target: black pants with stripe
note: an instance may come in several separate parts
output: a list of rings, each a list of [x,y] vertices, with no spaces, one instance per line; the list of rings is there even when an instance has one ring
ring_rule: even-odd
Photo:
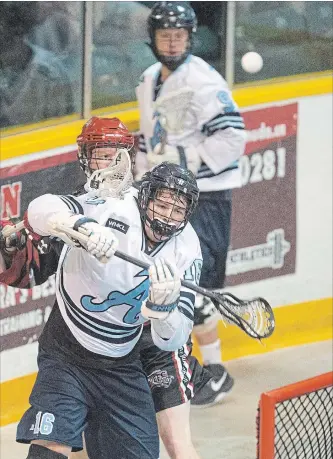
[[[154,344],[151,336],[150,323],[144,326],[139,345],[140,353],[140,358],[145,372],[147,376],[155,407],[156,412],[180,405],[190,400],[196,391],[202,387],[211,377],[210,373],[201,366],[196,358],[191,355],[192,351],[192,343],[190,338],[186,344],[176,351],[172,352],[163,351]]]

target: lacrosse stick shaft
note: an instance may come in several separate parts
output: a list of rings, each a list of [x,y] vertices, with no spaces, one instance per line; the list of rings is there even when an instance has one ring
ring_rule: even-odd
[[[151,265],[150,264],[140,260],[127,254],[120,251],[116,251],[114,255],[121,259],[137,266],[143,269],[149,269]],[[181,279],[181,285],[205,296],[209,296],[211,294],[207,290],[192,283],[188,281]]]
[[[6,225],[1,231],[3,237],[6,238],[10,236],[16,232],[20,231],[24,229],[24,221],[22,221],[14,225]]]
[[[149,270],[150,264],[140,260],[125,253],[120,251],[116,251],[114,255],[121,259],[139,267],[143,269]],[[191,282],[181,279],[181,285],[207,297],[215,299],[215,297],[213,293]],[[75,230],[68,228],[59,228],[60,231],[62,231],[80,242],[84,244],[88,242],[88,236]],[[8,225],[3,228],[2,233],[3,237],[8,237],[15,232],[20,231],[24,229],[24,222],[22,221],[13,226]]]
[[[116,251],[115,256],[139,267],[143,269],[149,269],[150,265],[147,263],[129,255],[120,251]],[[75,230],[68,228],[59,228],[59,230],[63,232],[84,244],[86,244],[88,240],[88,236]],[[214,295],[205,289],[185,280],[181,280],[181,284],[185,287],[193,290],[205,296],[212,297]],[[22,221],[17,224],[13,226],[8,225],[2,230],[2,234],[4,237],[8,237],[12,234],[23,229],[24,229],[24,222]]]
[[[114,255],[119,258],[143,269],[149,270],[150,264],[117,250]],[[216,297],[214,293],[207,290],[191,282],[181,279],[181,285],[204,296],[216,301]],[[88,240],[88,235],[82,233],[70,228],[61,227],[57,229],[83,244],[84,246]],[[2,232],[4,237],[8,237],[15,232],[24,229],[24,222],[22,221],[14,226],[7,225]],[[230,319],[230,316],[236,316],[227,305],[223,304],[223,307],[218,307],[219,312]],[[102,257],[98,259],[101,263],[106,263],[111,259],[106,257]],[[220,297],[227,296],[239,300],[233,295],[226,292],[224,294],[220,294]],[[245,322],[246,326],[255,334],[256,333],[250,324]],[[244,324],[242,318],[236,315],[240,321]],[[225,308],[226,312],[223,312]]]
[[[120,251],[116,251],[114,255],[119,258],[143,269],[149,270],[150,264],[129,255]],[[181,285],[204,296],[216,301],[216,297],[213,292],[211,292],[191,282],[181,279]],[[85,245],[89,239],[88,235],[82,233],[70,228],[65,227],[61,227],[56,229]],[[218,304],[217,307],[222,316],[227,316],[230,320],[230,315],[238,318],[241,322],[243,326],[239,326],[239,322],[233,322],[249,334],[244,327],[244,321],[239,316],[234,314],[225,304],[222,309]],[[3,233],[4,237],[8,237],[15,232],[24,229],[24,222],[22,221],[14,226],[5,226]],[[255,334],[251,336],[256,338],[256,333],[252,326],[245,322],[247,328]],[[111,258],[104,257],[97,259],[103,263],[107,263]],[[229,293],[220,294],[221,298],[225,295],[232,297],[236,300],[238,299]],[[223,311],[224,308],[228,314]]]

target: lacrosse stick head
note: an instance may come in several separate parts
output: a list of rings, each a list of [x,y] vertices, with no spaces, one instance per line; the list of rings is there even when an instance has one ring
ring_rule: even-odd
[[[151,10],[148,20],[148,32],[150,37],[150,41],[149,45],[158,61],[165,65],[169,70],[174,71],[184,62],[191,51],[192,43],[192,36],[197,28],[197,19],[194,10],[187,2],[170,1],[168,2],[156,2]],[[173,54],[170,53],[171,42],[169,37],[165,36],[164,29],[179,29],[187,31],[183,38],[177,34],[173,39]],[[161,37],[156,37],[156,31],[161,31]],[[179,49],[179,54],[175,54],[174,51]]]
[[[105,196],[120,197],[131,185],[133,181],[133,177],[132,172],[135,158],[134,137],[128,130],[124,124],[117,118],[105,118],[93,117],[84,125],[81,134],[77,137],[78,151],[78,157],[81,169],[83,170],[88,180],[85,188],[88,191],[93,191],[95,195]]]
[[[212,300],[217,310],[221,312],[226,322],[237,325],[246,333],[253,338],[260,339],[271,336],[275,328],[275,320],[273,311],[268,302],[264,299],[259,297],[248,300],[241,300],[229,293],[224,293],[214,292],[214,297]]]
[[[183,129],[184,120],[194,93],[193,89],[189,87],[184,87],[178,90],[172,91],[165,95],[157,98],[154,104],[155,113],[157,115],[161,125],[167,133],[180,133]]]
[[[195,177],[189,170],[183,168],[179,165],[163,162],[145,174],[142,179],[139,190],[138,197],[138,204],[141,217],[144,224],[147,236],[152,232],[154,239],[150,238],[153,242],[167,239],[179,233],[184,229],[190,218],[197,204],[199,196],[199,192]],[[163,213],[165,208],[167,208],[167,213]],[[150,230],[148,235],[147,227]]]

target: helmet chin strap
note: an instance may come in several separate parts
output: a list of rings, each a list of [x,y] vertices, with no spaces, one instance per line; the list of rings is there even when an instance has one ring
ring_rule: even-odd
[[[157,218],[151,219],[147,214],[146,216],[146,220],[149,224],[149,226],[153,233],[155,233],[163,237],[167,237],[169,238],[173,236],[178,230],[179,228],[176,227],[176,225],[166,223],[161,220]]]
[[[171,71],[175,71],[180,65],[184,63],[190,53],[190,50],[186,51],[182,54],[178,56],[167,56],[160,54],[156,48],[154,44],[148,44],[156,58],[160,63],[166,67]]]

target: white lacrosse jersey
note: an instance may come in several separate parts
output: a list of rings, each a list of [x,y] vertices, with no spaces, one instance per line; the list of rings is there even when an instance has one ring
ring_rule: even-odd
[[[238,161],[244,151],[246,138],[243,119],[228,87],[226,82],[216,70],[199,57],[189,55],[185,62],[164,81],[157,97],[164,96],[185,87],[193,88],[194,94],[188,106],[184,108],[181,103],[181,97],[176,97],[173,109],[183,110],[181,117],[183,121],[181,133],[168,133],[167,138],[168,144],[185,148],[191,145],[196,147],[203,161],[196,177],[201,192],[214,191],[233,188],[241,186],[241,178]],[[156,63],[148,68],[142,75],[136,90],[140,114],[140,127],[139,150],[145,153],[153,150],[157,143],[161,142],[163,130],[154,107],[155,90],[161,69],[161,63]]]
[[[61,254],[56,277],[56,297],[63,319],[78,342],[89,351],[108,357],[121,357],[127,355],[139,340],[142,330],[142,324],[147,321],[141,314],[141,304],[147,299],[149,291],[148,271],[114,256],[104,265],[82,248],[72,247],[65,244]],[[159,244],[148,254],[145,237],[136,199],[137,190],[131,187],[122,199],[92,197],[87,194],[78,197],[68,196],[43,195],[30,203],[28,210],[29,223],[35,232],[43,236],[48,234],[46,221],[56,213],[70,210],[76,214],[81,214],[94,219],[104,226],[110,227],[119,240],[118,250],[151,264],[154,257],[162,257],[176,266],[182,277],[198,284],[202,265],[201,251],[198,237],[189,223],[179,235]],[[169,315],[166,321],[152,320],[152,336],[156,345],[165,350],[175,350],[185,344],[192,329],[195,295],[193,291],[182,287],[180,299],[176,310]],[[172,336],[167,340],[161,332],[165,326],[174,328]]]

